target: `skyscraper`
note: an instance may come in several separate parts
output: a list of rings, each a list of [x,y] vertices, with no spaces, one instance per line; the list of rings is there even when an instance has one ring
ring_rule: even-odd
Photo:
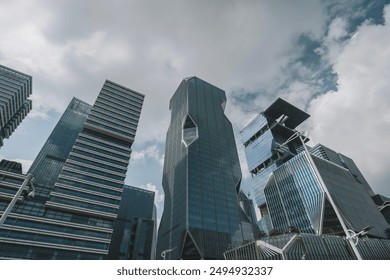
[[[114,223],[114,230],[107,259],[129,259],[148,260],[155,259],[156,239],[156,209],[154,203],[154,192],[126,185],[125,184],[123,191],[118,216]]]
[[[0,257],[7,258],[48,259],[102,259],[107,256],[112,237],[114,221],[117,217],[127,168],[144,97],[143,95],[113,82],[106,80],[93,107],[76,99],[72,100],[65,113],[42,149],[30,170],[37,178],[38,191],[36,197],[16,206],[0,231]]]
[[[271,173],[277,168],[294,156],[303,144],[297,139],[290,142],[286,146],[280,147],[284,142],[296,132],[295,128],[310,116],[298,108],[292,105],[280,98],[279,98],[265,110],[254,118],[241,132],[241,140],[245,148],[245,153],[249,170],[252,176],[251,180],[254,197],[261,214],[261,226],[263,231],[269,231],[271,226],[269,222],[268,211],[264,194],[264,188]]]
[[[163,174],[163,187],[165,195],[164,210],[159,229],[158,237],[157,258],[165,251],[165,259],[223,259],[223,253],[228,247],[240,242],[248,236],[243,236],[240,218],[237,194],[240,189],[241,173],[233,132],[231,124],[224,114],[226,99],[224,91],[196,77],[191,77],[183,80],[170,101],[171,121],[167,134]]]
[[[383,238],[387,237],[387,224],[370,197],[372,190],[352,159],[336,152],[320,144],[310,149],[310,154],[300,135],[294,130],[296,126],[306,119],[308,115],[282,99],[278,99],[243,130],[243,137],[249,168],[255,179],[261,177],[261,184],[256,179],[253,186],[262,214],[266,213],[272,228],[284,232],[290,228],[296,228],[299,232],[318,234],[339,234],[343,235],[350,231],[357,232],[368,226],[375,226],[367,233],[372,236]],[[264,121],[259,125],[253,129],[254,124],[260,124],[259,119]],[[270,132],[274,138],[267,136]]]
[[[371,236],[383,238],[389,237],[386,232],[388,225],[362,184],[358,182],[349,170],[324,159],[311,155],[315,166],[313,167],[306,154],[302,152],[275,170],[271,175],[264,190],[270,217],[274,228],[283,231],[292,226],[305,233],[326,234],[345,234],[335,211],[340,212],[348,229],[357,232],[368,226],[375,226],[367,233]],[[329,193],[335,204],[336,211],[320,182],[318,176],[322,178]],[[319,175],[315,174],[314,167],[319,171]]]
[[[92,106],[74,97],[69,104],[37,156],[27,172],[33,174],[38,191],[45,191],[49,193],[53,190],[54,184],[57,180],[60,173],[65,163],[68,158],[76,139],[78,135],[82,131],[84,123],[87,118]]]
[[[0,65],[0,147],[3,146],[3,140],[9,138],[10,136],[32,108],[32,101],[28,98],[32,93],[32,77],[23,73],[17,71],[4,66]]]

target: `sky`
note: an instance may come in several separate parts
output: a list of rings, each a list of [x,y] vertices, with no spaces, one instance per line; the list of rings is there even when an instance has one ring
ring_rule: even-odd
[[[155,201],[160,217],[164,198],[161,184],[165,139],[170,120],[169,101],[182,79],[191,76],[196,76],[224,90],[227,96],[226,115],[233,124],[243,175],[242,188],[250,192],[250,178],[239,133],[253,118],[279,97],[308,112],[312,117],[298,128],[310,134],[311,145],[320,143],[352,158],[358,166],[375,192],[390,197],[390,153],[387,149],[390,138],[390,8],[390,1],[336,0],[321,1],[311,0],[280,1],[276,0],[219,0],[211,1],[167,0],[163,1],[135,0],[58,0],[0,0],[0,64],[33,76],[33,109],[0,150],[0,157],[21,162],[26,172],[73,96],[93,104],[105,80],[109,79],[144,94],[145,100],[129,166],[126,183],[156,192]]]

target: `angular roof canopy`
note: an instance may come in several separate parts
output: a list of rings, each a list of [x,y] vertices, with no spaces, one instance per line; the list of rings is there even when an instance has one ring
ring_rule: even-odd
[[[296,107],[284,100],[279,98],[271,104],[263,113],[265,117],[275,120],[284,115],[289,117],[284,121],[284,125],[292,129],[296,128],[300,124],[311,116],[300,109]]]

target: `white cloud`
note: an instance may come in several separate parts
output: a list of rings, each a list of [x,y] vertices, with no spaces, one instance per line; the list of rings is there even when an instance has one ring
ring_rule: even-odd
[[[139,182],[150,182],[152,174],[159,174],[159,170],[140,171],[133,166],[137,163],[141,170],[150,160],[162,166],[164,157],[160,144],[164,142],[169,123],[169,100],[184,77],[195,75],[226,90],[228,96],[227,115],[238,131],[279,95],[303,109],[304,105],[323,84],[310,69],[299,63],[292,64],[302,53],[301,45],[294,44],[300,35],[305,34],[314,40],[320,40],[323,46],[317,49],[318,53],[330,63],[339,76],[339,89],[337,93],[330,92],[312,103],[310,111],[316,124],[311,135],[325,144],[337,144],[334,148],[354,158],[363,158],[363,150],[376,149],[376,158],[371,165],[368,158],[357,163],[365,171],[370,169],[369,181],[374,185],[375,175],[383,181],[387,156],[377,152],[387,144],[379,141],[379,136],[385,139],[390,117],[385,89],[389,87],[385,73],[389,72],[386,64],[388,60],[388,26],[375,26],[365,22],[356,35],[344,45],[343,39],[347,34],[348,22],[339,11],[348,8],[355,11],[356,1],[333,1],[329,4],[313,0],[290,4],[285,1],[193,1],[171,0],[162,2],[140,1],[77,1],[16,0],[2,2],[0,12],[0,32],[2,39],[0,46],[0,63],[33,75],[33,110],[28,117],[48,118],[51,111],[62,112],[74,95],[87,102],[93,103],[103,82],[107,78],[145,94],[145,99],[135,143],[158,143],[146,147],[140,151],[134,150],[132,156],[133,180]],[[351,140],[349,136],[364,140],[364,147],[358,146],[354,155],[352,145],[340,145]],[[254,99],[243,105],[232,98],[252,92]],[[244,179],[248,177],[246,162],[239,147]],[[307,80],[291,80],[289,69]],[[41,134],[39,130],[30,131],[30,142],[38,141],[34,135]],[[331,23],[328,30],[329,11],[338,15]],[[347,122],[353,127],[361,128],[360,135],[353,129],[348,130]],[[21,154],[11,158],[23,158],[23,149],[19,149]],[[344,141],[340,141],[340,135],[347,132]],[[372,123],[372,116],[376,116],[376,122]]]
[[[311,115],[312,129],[312,138],[315,142],[319,142],[353,158],[375,191],[390,195],[390,190],[388,189],[390,156],[386,151],[390,137],[390,97],[389,93],[390,83],[388,76],[390,72],[390,48],[390,6],[386,6],[385,13],[386,24],[382,25],[376,25],[366,22],[358,28],[356,35],[345,43],[334,41],[329,46],[330,60],[338,77],[338,90],[330,92],[317,98],[311,102],[309,111]],[[344,34],[342,31],[336,34]]]
[[[329,26],[328,34],[326,39],[330,41],[339,41],[344,37],[348,35],[347,28],[347,20],[341,17],[338,17],[334,19]]]
[[[150,159],[155,161],[161,166],[163,166],[164,157],[163,153],[161,156],[160,151],[157,145],[150,145],[152,146],[148,146],[147,148],[140,151],[133,151],[131,155],[131,160],[134,161],[143,161],[150,160]]]

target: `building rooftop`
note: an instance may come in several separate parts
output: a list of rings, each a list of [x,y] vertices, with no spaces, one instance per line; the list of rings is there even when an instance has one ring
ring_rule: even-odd
[[[283,116],[287,116],[284,122],[284,125],[292,129],[296,128],[300,124],[311,116],[300,109],[296,107],[284,100],[279,98],[271,104],[263,113],[268,119],[276,120]]]

